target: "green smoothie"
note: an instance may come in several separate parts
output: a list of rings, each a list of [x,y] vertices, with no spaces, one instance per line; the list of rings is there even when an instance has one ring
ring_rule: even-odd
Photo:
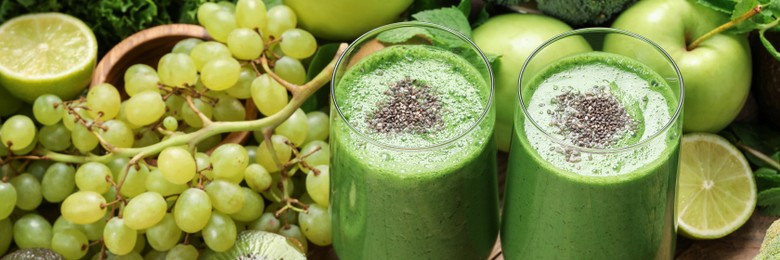
[[[569,57],[555,62],[536,75],[522,91],[526,111],[517,109],[509,159],[501,237],[505,259],[673,259],[675,235],[674,199],[679,145],[679,127],[665,128],[674,117],[678,102],[676,95],[663,78],[643,64],[627,57],[601,52],[593,52]]]
[[[498,206],[496,172],[495,144],[493,140],[494,111],[489,101],[491,90],[482,73],[460,56],[435,47],[420,45],[397,45],[382,49],[352,65],[334,85],[334,102],[331,117],[331,199],[333,231],[333,245],[340,259],[486,259],[498,235]],[[419,127],[387,129],[387,123],[396,126],[410,120],[376,122],[377,115],[393,118],[404,109],[377,110],[396,100],[398,85],[413,85],[414,90],[403,95],[407,101],[426,96],[424,107],[433,123]]]

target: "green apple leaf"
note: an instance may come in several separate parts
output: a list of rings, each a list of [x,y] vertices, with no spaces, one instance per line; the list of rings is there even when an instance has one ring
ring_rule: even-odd
[[[775,59],[780,60],[780,54],[777,50],[773,45],[765,36],[766,29],[759,31],[759,37],[761,42],[767,50]],[[777,26],[776,26],[772,28],[777,28]]]
[[[733,11],[737,1],[733,0],[698,0],[696,1],[700,4],[721,12],[729,14]]]

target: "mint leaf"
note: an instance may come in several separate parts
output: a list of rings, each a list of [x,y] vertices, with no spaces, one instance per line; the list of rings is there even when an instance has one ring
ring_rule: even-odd
[[[412,15],[412,17],[419,21],[428,22],[444,26],[462,33],[470,38],[471,36],[471,28],[467,18],[461,11],[460,9],[453,7],[448,8],[444,8],[419,12]]]
[[[775,187],[780,187],[780,175],[775,170],[768,168],[758,168],[754,173],[757,185],[757,189],[760,191],[766,190]]]
[[[765,215],[772,216],[780,216],[780,205],[773,205],[769,206],[766,206],[761,208],[761,213]]]
[[[697,3],[727,14],[731,14],[732,10],[734,10],[734,6],[736,5],[737,1],[731,0],[697,0]]]
[[[773,188],[762,191],[758,193],[758,200],[757,204],[760,206],[780,206],[780,193],[780,187],[775,187],[777,188]]]
[[[431,33],[427,30],[423,28],[417,27],[404,27],[385,31],[376,36],[378,40],[384,43],[393,44],[402,43],[407,41],[417,36],[426,38],[430,39],[432,37]]]
[[[471,12],[471,1],[469,0],[461,0],[458,6],[457,6],[459,10],[463,13],[465,17],[469,17],[469,16]]]
[[[486,22],[490,18],[490,14],[487,11],[486,6],[483,6],[479,13],[478,17],[476,19],[472,24],[473,28],[474,28],[478,27]]]
[[[327,66],[336,54],[340,43],[329,43],[319,46],[307,67],[308,68],[306,78],[307,82],[311,80]],[[302,104],[301,109],[307,112],[317,110],[324,105],[328,104],[329,88],[323,87],[318,90],[314,95],[309,98]]]

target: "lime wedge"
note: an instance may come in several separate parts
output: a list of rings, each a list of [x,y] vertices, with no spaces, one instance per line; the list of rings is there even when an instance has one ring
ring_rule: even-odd
[[[32,102],[39,96],[47,93],[57,95],[64,99],[69,99],[78,95],[89,83],[97,58],[97,44],[94,34],[88,26],[78,19],[71,16],[59,13],[41,13],[19,16],[0,25],[0,86],[4,87],[13,95],[27,102]]]
[[[750,217],[756,205],[756,185],[750,168],[743,154],[727,140],[715,134],[694,133],[683,136],[681,149],[677,206],[677,214],[679,229],[682,235],[696,239],[714,239],[728,235],[743,225]]]

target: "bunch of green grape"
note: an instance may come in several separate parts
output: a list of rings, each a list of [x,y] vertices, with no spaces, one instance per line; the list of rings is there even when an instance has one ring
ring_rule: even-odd
[[[234,4],[229,2],[205,3],[198,8],[196,16],[214,40],[186,39],[178,42],[171,52],[162,57],[156,67],[140,64],[129,67],[124,74],[124,99],[118,88],[106,83],[95,85],[81,99],[65,101],[54,95],[43,95],[36,99],[29,112],[15,115],[2,122],[0,132],[0,256],[14,245],[19,248],[49,248],[70,259],[101,258],[100,248],[106,248],[106,255],[140,259],[142,255],[156,259],[190,259],[203,250],[224,251],[233,247],[238,232],[247,229],[263,230],[294,238],[305,252],[309,242],[323,247],[332,243],[329,204],[329,174],[328,115],[319,111],[305,112],[299,109],[277,127],[268,141],[259,130],[254,131],[255,142],[218,145],[224,136],[216,135],[204,139],[195,146],[170,146],[136,163],[130,157],[104,156],[118,149],[145,148],[182,134],[198,131],[210,122],[245,121],[250,101],[264,117],[274,115],[288,104],[288,90],[259,66],[261,56],[270,60],[272,71],[286,82],[298,85],[306,82],[306,69],[300,61],[313,55],[317,48],[316,39],[306,31],[296,28],[296,16],[290,8],[280,5],[267,9],[262,0],[239,0]],[[77,156],[110,158],[110,160],[73,164],[37,158],[33,161],[34,151],[50,151]],[[57,208],[55,216],[43,210]]]

